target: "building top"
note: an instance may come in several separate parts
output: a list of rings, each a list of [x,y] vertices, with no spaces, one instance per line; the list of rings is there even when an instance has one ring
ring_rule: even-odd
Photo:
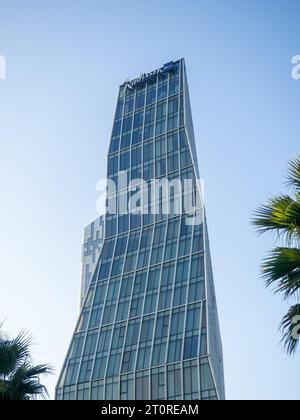
[[[150,80],[154,78],[158,75],[165,73],[167,73],[173,70],[176,63],[178,63],[180,60],[176,61],[171,61],[165,64],[161,67],[160,68],[150,72],[141,74],[139,77],[129,81],[128,80],[121,85],[121,87],[124,86],[129,89],[133,89],[139,86],[145,82]]]

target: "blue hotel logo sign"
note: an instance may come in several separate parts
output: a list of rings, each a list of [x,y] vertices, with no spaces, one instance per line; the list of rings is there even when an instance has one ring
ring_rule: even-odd
[[[152,79],[158,75],[164,73],[172,71],[174,67],[174,61],[167,63],[161,68],[152,72],[143,74],[138,78],[126,83],[126,87],[130,89],[132,89],[147,81]]]

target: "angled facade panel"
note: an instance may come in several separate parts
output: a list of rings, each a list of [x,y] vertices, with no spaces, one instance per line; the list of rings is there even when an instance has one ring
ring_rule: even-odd
[[[84,233],[82,249],[81,272],[81,285],[80,304],[80,308],[83,303],[84,299],[93,275],[99,256],[101,248],[104,238],[104,218],[105,217],[101,216],[84,228]]]
[[[107,191],[108,210],[105,216],[105,234],[93,276],[89,282],[79,317],[56,389],[56,399],[127,400],[208,400],[225,398],[222,353],[205,215],[200,185],[197,181],[199,174],[184,60],[165,64],[161,69],[124,84],[120,88],[108,158],[108,177],[117,187]]]

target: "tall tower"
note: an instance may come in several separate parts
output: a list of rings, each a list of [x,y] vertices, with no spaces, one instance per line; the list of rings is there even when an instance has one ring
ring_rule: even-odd
[[[56,399],[129,400],[176,400],[185,399],[204,400],[225,398],[222,351],[205,213],[202,197],[186,74],[184,59],[165,65],[161,68],[124,84],[120,87],[108,157],[108,177],[110,187],[107,193],[107,211],[105,218],[104,239],[94,271],[87,289],[81,311],[56,389]]]
[[[80,307],[84,302],[84,298],[88,289],[99,255],[103,241],[104,237],[104,218],[102,215],[94,221],[92,223],[85,227],[84,232],[82,250],[81,282]]]

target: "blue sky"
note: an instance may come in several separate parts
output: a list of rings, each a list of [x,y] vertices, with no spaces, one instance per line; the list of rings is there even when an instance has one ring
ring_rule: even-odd
[[[29,328],[37,340],[34,350],[36,362],[52,362],[59,373],[78,314],[81,241],[83,227],[96,217],[96,181],[105,175],[107,153],[118,87],[124,80],[157,68],[170,60],[186,57],[200,171],[204,180],[211,246],[223,341],[227,395],[228,399],[298,399],[300,386],[298,356],[289,359],[283,352],[277,327],[288,306],[264,287],[259,275],[259,263],[273,243],[273,237],[257,237],[249,221],[254,209],[272,195],[284,190],[284,176],[287,161],[298,153],[300,82],[291,78],[291,57],[300,53],[300,3],[296,0],[234,0],[138,1],[54,0],[50,2],[12,0],[0,2],[0,53],[7,59],[7,79],[0,82],[0,174],[2,181],[0,215],[0,319],[7,317],[5,328],[11,335],[23,328]],[[51,377],[46,381],[52,396],[57,377]]]

